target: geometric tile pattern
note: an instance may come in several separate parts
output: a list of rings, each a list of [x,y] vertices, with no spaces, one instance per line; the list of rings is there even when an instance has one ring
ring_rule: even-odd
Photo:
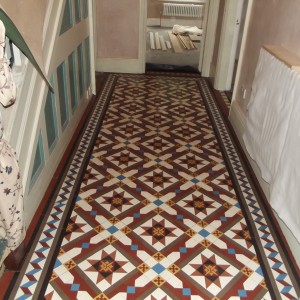
[[[81,140],[59,192],[36,240],[20,274],[14,283],[15,287],[10,293],[10,299],[42,298],[49,299],[219,299],[296,299],[299,295],[299,284],[291,266],[287,262],[280,240],[271,225],[270,212],[266,211],[262,202],[256,195],[247,176],[227,126],[220,113],[206,81],[199,76],[131,75],[111,74]],[[103,108],[110,101],[105,115]],[[83,169],[85,159],[89,164]]]

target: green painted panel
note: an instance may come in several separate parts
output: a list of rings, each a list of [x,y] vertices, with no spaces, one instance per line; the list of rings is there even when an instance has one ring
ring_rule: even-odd
[[[57,116],[55,102],[55,98],[54,94],[50,92],[50,89],[47,94],[47,96],[44,110],[46,127],[47,137],[48,143],[48,147],[50,151],[53,150],[56,141],[58,136],[57,123]]]
[[[81,0],[75,0],[75,19],[77,23],[81,21],[81,15],[82,17],[81,8]]]
[[[72,16],[72,1],[70,0],[66,0],[65,5],[62,22],[61,27],[60,34],[62,34],[72,27],[73,23]]]
[[[88,36],[85,40],[85,52],[86,68],[86,88],[88,88],[91,82],[91,73],[90,56],[90,49],[89,38]]]
[[[65,128],[67,124],[69,119],[68,108],[68,97],[67,88],[66,69],[65,62],[64,62],[58,66],[57,71],[57,80],[59,96],[59,103],[61,119],[61,124],[63,129]]]
[[[33,166],[31,178],[31,185],[35,182],[40,173],[44,166],[45,160],[44,155],[43,142],[41,133],[40,132],[37,145],[35,153],[34,161]]]
[[[88,17],[88,0],[83,0],[83,17],[86,18]]]
[[[71,102],[71,107],[73,111],[74,111],[78,104],[78,88],[76,74],[76,67],[75,54],[74,52],[70,54],[68,58],[69,70],[69,82],[70,86]]]
[[[83,48],[82,44],[80,44],[77,49],[78,63],[78,70],[79,86],[80,96],[82,99],[85,89],[85,82],[84,78],[85,76],[84,69],[85,71],[84,65],[83,52]]]

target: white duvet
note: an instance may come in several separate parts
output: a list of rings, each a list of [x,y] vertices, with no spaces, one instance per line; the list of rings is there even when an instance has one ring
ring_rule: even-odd
[[[262,49],[260,55],[258,64],[256,70],[252,93],[248,106],[248,111],[246,123],[246,130],[243,138],[247,149],[250,155],[257,163],[260,168],[262,174],[262,178],[270,184],[270,203],[279,216],[287,225],[300,243],[300,72],[292,70],[265,50]]]

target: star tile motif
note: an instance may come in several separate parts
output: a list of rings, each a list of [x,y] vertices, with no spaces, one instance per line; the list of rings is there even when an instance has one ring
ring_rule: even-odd
[[[101,196],[94,200],[113,215],[116,216],[131,208],[132,208],[139,203],[139,201],[127,192],[125,191],[121,188],[117,188]]]
[[[254,253],[254,247],[252,241],[252,237],[244,219],[237,223],[226,232],[225,235],[229,237],[236,242],[241,246]]]
[[[219,208],[221,204],[212,199],[208,196],[198,191],[196,191],[184,199],[183,199],[178,202],[178,205],[185,209],[187,211],[201,219],[204,219]]]
[[[154,169],[156,170],[150,172],[143,176],[139,177],[140,182],[141,181],[145,184],[154,189],[155,191],[160,192],[176,182],[176,178],[170,175],[166,172],[160,169]]]
[[[137,163],[138,162],[142,161],[142,159],[135,155],[131,152],[127,150],[123,150],[125,151],[121,151],[108,157],[109,161],[114,164],[118,167],[122,169],[128,168],[129,167]]]
[[[129,273],[135,269],[134,265],[117,250],[113,246],[109,245],[103,249],[89,257],[89,258],[77,265],[82,271],[86,273],[90,279],[100,290],[104,291],[118,282]]]
[[[179,237],[183,234],[183,231],[161,216],[157,215],[135,229],[134,232],[139,236],[158,251],[159,251],[169,245]]]
[[[177,159],[174,162],[188,170],[190,172],[194,172],[200,169],[208,164],[209,162],[201,158],[196,156],[195,154],[189,153],[188,153]]]
[[[143,145],[148,148],[147,149],[151,150],[156,153],[158,153],[159,154],[175,146],[164,139],[160,137],[156,136],[145,142],[143,142]]]
[[[220,291],[226,287],[230,282],[239,272],[236,268],[213,252],[208,249],[206,249],[190,261],[187,265],[182,268],[182,270],[204,288],[209,291],[212,295],[217,296]]]

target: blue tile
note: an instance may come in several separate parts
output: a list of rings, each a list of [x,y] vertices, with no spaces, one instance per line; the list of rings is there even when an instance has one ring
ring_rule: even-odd
[[[281,293],[285,294],[289,293],[292,288],[292,286],[285,286],[281,291]]]
[[[239,297],[244,298],[248,297],[247,296],[247,292],[244,290],[238,290],[238,293]]]
[[[38,264],[40,262],[44,260],[44,258],[39,258],[41,257],[37,258],[30,262],[33,263]]]
[[[159,263],[155,265],[152,269],[158,274],[162,273],[165,269],[165,267],[164,267],[160,264]]]
[[[263,272],[261,268],[260,267],[256,270],[256,274],[257,273],[263,276]]]
[[[201,235],[202,237],[206,237],[210,235],[210,234],[207,230],[203,229],[202,230],[198,232],[200,236]]]
[[[280,275],[276,277],[276,279],[282,281],[280,280],[284,280],[287,276],[287,274],[280,274]]]
[[[109,233],[113,234],[114,233],[118,231],[118,228],[114,227],[116,226],[112,226],[107,229]]]
[[[78,284],[72,284],[71,287],[71,291],[78,291],[80,287],[80,285]]]
[[[43,247],[35,251],[39,253],[40,252],[41,253],[47,250],[49,247]]]
[[[131,245],[131,250],[136,251],[138,250],[138,245]]]
[[[188,288],[183,288],[182,290],[182,294],[185,296],[190,296],[191,294],[191,290]]]
[[[234,249],[231,248],[226,251],[230,254],[235,254],[236,253],[235,249]]]
[[[54,265],[54,269],[55,268],[62,265],[62,264],[57,258]]]
[[[159,199],[158,199],[154,201],[154,204],[158,206],[162,205],[163,204],[165,203]]]
[[[82,243],[81,247],[84,249],[88,249],[90,245],[89,243]]]
[[[275,263],[272,267],[272,269],[279,269],[282,265],[282,263],[278,262],[279,263]]]
[[[130,294],[135,294],[135,287],[133,286],[128,286],[127,289],[127,293]]]
[[[36,282],[38,281],[30,281],[26,282],[24,285],[20,286],[23,288],[28,288],[34,284],[38,283]]]

